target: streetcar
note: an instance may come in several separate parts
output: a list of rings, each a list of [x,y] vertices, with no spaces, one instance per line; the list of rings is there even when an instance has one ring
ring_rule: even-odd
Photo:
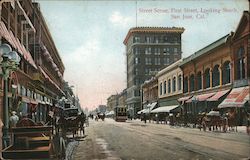
[[[114,117],[115,121],[120,122],[125,122],[127,119],[127,112],[126,107],[122,107],[118,106],[119,107],[115,107],[114,110]]]

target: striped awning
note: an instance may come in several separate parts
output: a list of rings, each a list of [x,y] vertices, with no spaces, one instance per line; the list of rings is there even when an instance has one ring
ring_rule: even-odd
[[[207,101],[217,101],[223,96],[229,92],[230,90],[229,89],[227,90],[216,92],[216,94],[215,95],[207,99]]]
[[[200,101],[205,101],[206,100],[216,94],[214,93],[206,93],[208,94],[203,94],[195,96],[192,98],[186,101],[186,103],[190,103],[195,100],[195,101],[199,102],[198,101],[202,102]]]
[[[247,87],[241,87],[232,89],[232,90],[229,94],[221,104],[219,104],[218,108],[222,108],[237,107],[243,107],[246,102],[249,101],[249,86],[245,86]]]

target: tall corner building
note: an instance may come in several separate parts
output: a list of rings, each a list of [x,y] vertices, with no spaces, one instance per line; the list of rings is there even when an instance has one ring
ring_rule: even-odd
[[[127,96],[126,103],[129,116],[135,117],[137,112],[141,109],[140,94],[140,86],[147,80],[151,78],[153,74],[182,58],[181,38],[181,34],[184,32],[184,28],[174,27],[136,27],[130,29],[127,34],[123,43],[126,47],[127,74]]]

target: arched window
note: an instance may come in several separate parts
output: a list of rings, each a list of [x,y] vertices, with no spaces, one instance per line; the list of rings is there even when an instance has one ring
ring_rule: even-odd
[[[210,86],[210,70],[211,69],[207,68],[204,73],[205,85],[204,89],[205,88],[209,88]]]
[[[162,95],[162,83],[160,83],[160,95]]]
[[[219,65],[215,65],[212,72],[212,85],[213,87],[218,86],[220,82],[220,78]]]
[[[175,76],[172,80],[172,89],[174,93],[176,90],[176,78]]]
[[[230,63],[231,62],[227,61],[223,64],[222,73],[222,80],[223,84],[227,84],[230,83],[231,77],[231,68]]]
[[[172,92],[171,91],[171,80],[169,78],[168,83],[168,93]]]
[[[188,77],[185,77],[184,80],[183,84],[184,88],[184,93],[188,92]]]
[[[164,94],[166,94],[166,81],[164,81]]]
[[[202,76],[201,72],[198,72],[197,77],[197,90],[203,89],[202,88]]]
[[[194,91],[194,76],[193,73],[190,77],[190,92]]]
[[[178,90],[181,90],[182,86],[181,88],[182,83],[181,79],[182,81],[182,75],[179,75],[178,78]]]
[[[245,67],[244,58],[244,54],[245,50],[244,52],[244,47],[240,47],[237,52],[236,63],[236,67],[237,79],[244,79],[245,77]]]

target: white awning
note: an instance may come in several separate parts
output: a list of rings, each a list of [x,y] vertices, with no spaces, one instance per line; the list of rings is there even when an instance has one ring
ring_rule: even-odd
[[[151,111],[151,113],[160,113],[169,112],[174,109],[178,107],[180,105],[174,105],[170,106],[165,106],[157,108]]]
[[[143,112],[147,109],[143,109],[137,112],[137,114],[145,113]]]
[[[114,115],[114,111],[111,111],[104,114],[107,116],[110,115]]]

